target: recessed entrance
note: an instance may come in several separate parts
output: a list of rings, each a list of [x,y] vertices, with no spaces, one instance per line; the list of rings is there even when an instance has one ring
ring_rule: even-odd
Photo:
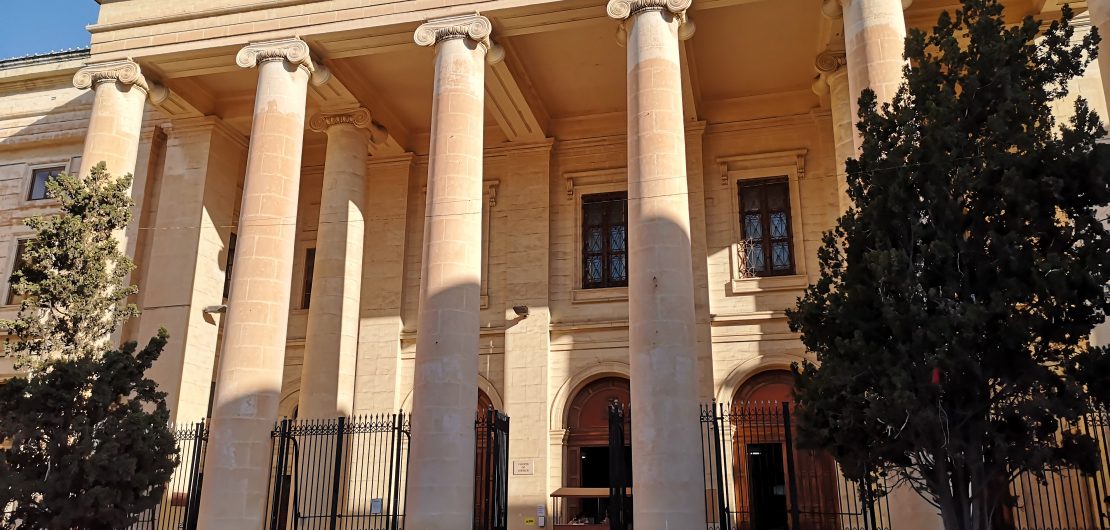
[[[784,530],[789,527],[790,515],[796,504],[799,521],[805,530],[830,530],[835,528],[839,494],[835,463],[828,453],[795,449],[788,456],[786,440],[792,429],[785,416],[793,409],[793,376],[787,371],[768,371],[753,376],[736,393],[729,419],[736,428],[732,436],[733,471],[735,479],[736,502],[741,520],[746,520],[752,530]]]
[[[631,484],[632,471],[630,433],[630,389],[628,380],[620,377],[607,377],[589,383],[578,392],[572,400],[569,408],[567,421],[568,429],[565,447],[565,485],[569,487],[600,488],[609,488],[612,484],[610,480],[611,459],[609,447],[609,404],[615,400],[625,407],[625,468],[628,472],[627,484]],[[569,499],[566,509],[571,517],[586,519],[597,524],[605,519],[608,507],[608,498],[594,499]],[[626,500],[626,511],[631,512],[631,503]]]

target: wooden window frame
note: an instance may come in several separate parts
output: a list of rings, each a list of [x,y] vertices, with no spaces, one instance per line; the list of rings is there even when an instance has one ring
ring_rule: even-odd
[[[44,170],[58,170],[59,174],[69,171],[70,164],[69,161],[55,161],[52,162],[28,165],[28,173],[25,182],[25,188],[22,193],[22,202],[25,204],[37,204],[54,200],[45,193],[45,182],[44,185],[44,195],[41,197],[34,197],[36,171],[37,172]]]
[[[628,287],[583,288],[582,281],[584,277],[582,251],[584,247],[583,234],[583,217],[582,198],[588,195],[613,192],[627,192],[627,172],[625,167],[610,168],[563,173],[566,199],[572,210],[563,215],[566,233],[573,236],[572,247],[566,249],[567,253],[573,257],[567,271],[571,275],[568,284],[570,302],[574,304],[613,302],[625,302],[628,298]]]
[[[612,192],[584,195],[581,202],[582,214],[581,234],[582,244],[580,257],[582,261],[581,268],[581,289],[590,289],[628,287],[628,221],[627,192],[618,191]],[[611,259],[614,255],[610,249],[610,230],[615,226],[621,226],[616,223],[611,223],[608,215],[604,216],[601,226],[603,234],[602,248],[600,254],[602,262],[602,281],[590,285],[587,276],[586,260],[592,255],[587,250],[588,240],[585,210],[588,205],[621,201],[623,199],[624,204],[624,220],[623,224],[625,235],[624,251],[616,254],[625,256],[625,276],[623,280],[614,280],[609,277]]]
[[[767,178],[741,179],[737,181],[738,205],[737,213],[741,227],[741,241],[744,241],[744,198],[745,188],[753,188],[760,187],[760,206],[759,211],[762,237],[761,242],[764,258],[764,271],[752,273],[752,277],[796,276],[796,259],[794,247],[793,227],[794,223],[790,201],[790,182],[786,175]],[[773,185],[784,185],[786,190],[784,199],[787,228],[786,241],[789,252],[789,264],[787,268],[780,270],[775,270],[773,264],[773,249],[775,241],[771,234],[771,215],[779,210],[772,211],[768,205],[767,189]]]
[[[806,228],[805,217],[806,210],[803,206],[801,192],[803,181],[807,179],[806,163],[807,149],[793,149],[789,150],[719,157],[716,161],[721,170],[719,184],[730,206],[728,210],[717,215],[731,226],[732,237],[728,247],[728,261],[730,281],[726,284],[726,296],[750,295],[767,292],[799,290],[804,289],[809,283],[806,261],[808,257],[806,242],[804,236]],[[788,179],[790,227],[794,273],[790,275],[762,276],[744,276],[742,268],[740,249],[743,233],[740,220],[739,188],[742,181],[765,179],[784,176]]]

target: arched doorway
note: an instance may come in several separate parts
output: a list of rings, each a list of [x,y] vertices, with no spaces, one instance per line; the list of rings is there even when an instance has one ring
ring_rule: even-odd
[[[805,530],[834,530],[837,526],[836,516],[839,496],[837,474],[834,460],[827,453],[793,448],[786,444],[788,433],[793,440],[793,428],[787,424],[787,414],[793,411],[793,377],[788,371],[776,370],[757,374],[744,383],[735,394],[729,419],[733,426],[733,460],[732,465],[741,530],[784,530],[790,527],[790,515],[796,502],[799,521]]]
[[[586,384],[573,397],[567,411],[567,435],[565,444],[564,474],[566,487],[605,488],[610,487],[609,474],[609,404],[615,400],[625,406],[625,468],[630,475],[626,478],[631,484],[631,418],[630,387],[628,379],[621,377],[605,377]],[[567,510],[574,516],[580,515],[599,521],[604,518],[607,505],[607,499],[576,499],[568,501]]]

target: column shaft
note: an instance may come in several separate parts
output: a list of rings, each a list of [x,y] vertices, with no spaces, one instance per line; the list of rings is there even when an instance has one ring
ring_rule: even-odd
[[[331,125],[321,124],[328,134],[313,279],[313,292],[307,325],[304,363],[302,369],[298,417],[305,418],[331,418],[350,415],[352,411],[359,321],[359,306],[361,290],[364,228],[363,215],[366,187],[368,133],[349,121],[337,121]],[[317,117],[312,123],[330,118],[336,120],[350,114]]]
[[[858,117],[858,98],[863,89],[870,88],[875,92],[880,105],[892,100],[902,80],[903,57],[906,28],[903,13],[903,0],[848,0],[844,6],[845,44],[852,122]],[[857,150],[863,144],[859,134],[853,130],[854,145]]]
[[[89,124],[81,159],[82,172],[86,173],[95,165],[104,161],[108,171],[114,175],[135,174],[143,116],[148,90],[137,84],[121,81],[117,78],[94,79],[92,83],[94,97]]]
[[[224,344],[218,373],[205,469],[206,479],[201,501],[200,528],[204,530],[258,530],[266,510],[270,461],[270,432],[277,416],[285,353],[306,100],[311,63],[307,62],[307,46],[296,40],[285,49],[251,45],[241,51],[237,60],[241,66],[258,66],[259,73],[237,242],[237,253],[226,317]]]
[[[833,130],[834,151],[836,159],[836,174],[838,197],[840,211],[844,211],[851,205],[847,193],[846,170],[846,160],[855,156],[855,120],[852,113],[852,98],[849,86],[847,72],[844,67],[840,67],[826,77],[829,88],[830,107]]]
[[[417,44],[436,46],[435,72],[425,221],[413,397],[411,451],[408,481],[408,526],[425,530],[454,530],[472,525],[477,387],[481,269],[484,70],[485,46],[476,39],[484,37],[470,30],[471,24],[486,24],[484,36],[488,36],[488,20],[477,15],[429,22],[416,31]]]
[[[1101,39],[1099,46],[1098,64],[1103,88],[1103,94],[1106,99],[1106,109],[1110,113],[1110,0],[1088,0],[1088,7],[1092,25],[1097,28]],[[1094,329],[1091,336],[1091,343],[1096,346],[1110,344],[1110,319]],[[1105,217],[1110,215],[1110,208],[1103,208],[1100,213]],[[1110,116],[1102,116],[1104,123],[1110,123]]]
[[[637,530],[694,529],[706,526],[696,383],[697,359],[692,256],[686,165],[679,41],[681,11],[675,14],[661,6],[638,9],[628,20],[628,207],[629,267],[629,346],[632,401],[635,405],[632,422],[634,519]],[[611,16],[615,2],[609,4]]]

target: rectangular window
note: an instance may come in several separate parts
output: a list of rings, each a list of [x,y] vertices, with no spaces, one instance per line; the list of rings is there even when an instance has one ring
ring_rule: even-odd
[[[742,180],[738,182],[742,239],[740,247],[741,277],[791,275],[795,273],[792,243],[789,186],[786,176],[772,179]]]
[[[25,252],[27,240],[18,241],[11,272],[13,274],[26,265]],[[12,305],[19,304],[23,301],[24,297],[16,293],[9,275],[9,286],[6,303],[8,305]]]
[[[305,254],[304,274],[303,287],[302,302],[301,309],[308,309],[310,306],[315,256],[315,248],[307,248]]]
[[[237,235],[234,233],[230,233],[225,262],[225,278],[223,288],[223,298],[228,298],[230,293],[231,281],[234,263],[236,249]]]
[[[49,180],[57,176],[65,170],[65,166],[56,166],[58,167],[39,168],[32,170],[30,189],[28,196],[28,200],[42,200],[47,198],[47,192],[46,185]]]
[[[583,247],[582,251],[583,289],[628,286],[627,247],[627,192],[613,192],[600,194],[584,195],[582,199],[582,232]]]

